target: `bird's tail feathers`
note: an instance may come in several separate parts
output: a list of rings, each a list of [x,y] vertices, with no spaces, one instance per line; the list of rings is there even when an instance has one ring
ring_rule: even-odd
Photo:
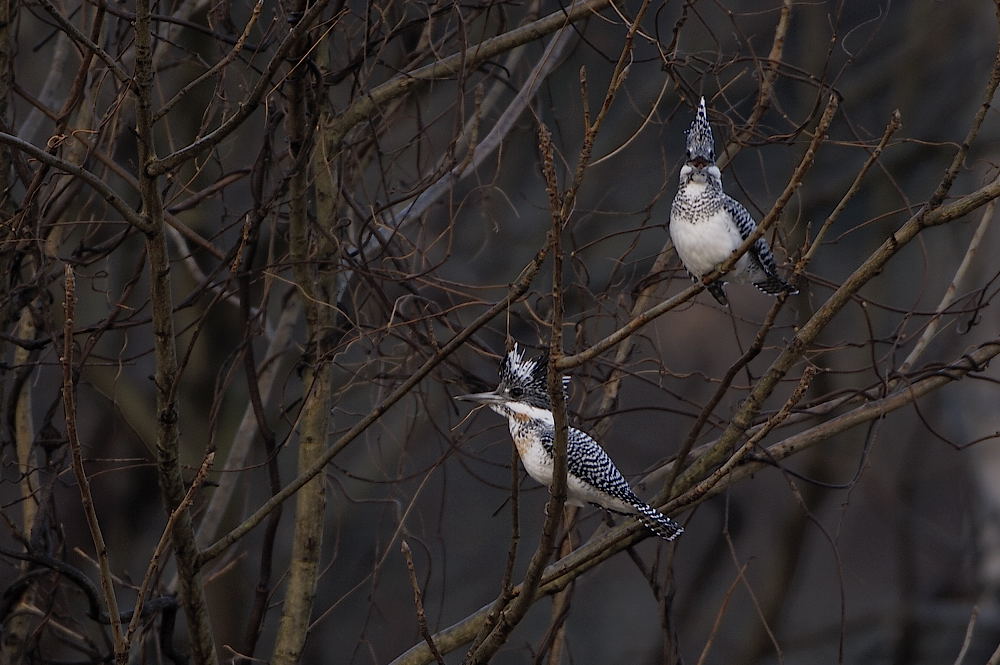
[[[666,540],[671,541],[677,538],[684,530],[682,526],[670,518],[664,515],[652,507],[645,504],[640,504],[635,506],[640,521],[651,531],[658,536]]]
[[[719,304],[723,306],[728,306],[728,300],[725,294],[723,286],[725,284],[720,280],[716,280],[706,285],[706,288],[710,294],[714,297]]]
[[[754,286],[764,293],[770,295],[776,296],[785,293],[794,295],[798,293],[798,289],[792,286],[775,275],[767,274],[763,279],[753,282]]]

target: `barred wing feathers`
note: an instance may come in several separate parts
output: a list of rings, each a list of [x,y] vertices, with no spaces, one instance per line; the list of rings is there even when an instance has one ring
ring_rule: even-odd
[[[567,449],[567,469],[570,475],[574,476],[603,493],[634,508],[641,522],[657,535],[671,541],[683,532],[683,528],[674,521],[645,503],[635,494],[624,477],[603,448],[591,436],[571,426],[568,430]],[[541,436],[543,446],[551,455],[554,445],[554,429],[547,429]]]
[[[773,253],[766,240],[762,235],[754,244],[748,252],[752,265],[750,271],[753,284],[766,294],[775,295],[785,292],[794,294],[798,291],[782,280],[777,274],[777,268]],[[757,223],[743,205],[728,195],[723,195],[723,207],[731,216],[737,226],[742,239],[746,240],[757,228]]]

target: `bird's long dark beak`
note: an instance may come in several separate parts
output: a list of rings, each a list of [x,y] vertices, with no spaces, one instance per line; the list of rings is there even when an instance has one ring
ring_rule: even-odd
[[[454,400],[467,401],[473,401],[487,404],[492,403],[497,403],[503,400],[495,391],[454,396]]]

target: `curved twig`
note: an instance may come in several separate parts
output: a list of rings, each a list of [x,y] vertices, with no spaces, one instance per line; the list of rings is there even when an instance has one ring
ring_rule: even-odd
[[[127,660],[128,646],[124,638],[107,548],[97,516],[89,480],[84,467],[81,446],[77,432],[76,396],[73,363],[73,351],[74,347],[73,332],[76,304],[75,279],[72,266],[64,265],[65,286],[63,350],[60,360],[63,372],[62,397],[65,412],[66,434],[70,447],[73,471],[76,477],[83,509],[95,548],[99,565],[101,586],[110,619],[116,661],[122,663]]]
[[[150,229],[148,222],[97,176],[83,167],[71,163],[47,152],[30,143],[10,134],[0,132],[0,142],[8,145],[22,152],[55,169],[79,178],[85,182],[92,188],[120,214],[128,222],[145,233]]]

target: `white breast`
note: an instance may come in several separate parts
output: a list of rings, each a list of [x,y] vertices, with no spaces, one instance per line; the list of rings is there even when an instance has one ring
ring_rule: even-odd
[[[547,488],[551,486],[553,477],[553,459],[543,447],[537,438],[522,429],[513,418],[509,422],[512,437],[524,467],[530,477]],[[567,482],[567,504],[582,507],[592,503],[624,513],[635,513],[635,508],[596,489],[568,473]]]
[[[714,213],[693,221],[682,216],[673,216],[670,225],[670,233],[673,244],[686,269],[694,275],[700,277],[712,271],[728,258],[741,243],[742,239],[736,226],[723,208]],[[742,273],[746,268],[748,257],[745,253],[734,268],[734,273]]]
[[[551,484],[553,465],[551,458],[545,450],[537,437],[522,429],[514,419],[509,419],[511,435],[517,449],[523,465],[530,476],[538,482],[546,486]]]

